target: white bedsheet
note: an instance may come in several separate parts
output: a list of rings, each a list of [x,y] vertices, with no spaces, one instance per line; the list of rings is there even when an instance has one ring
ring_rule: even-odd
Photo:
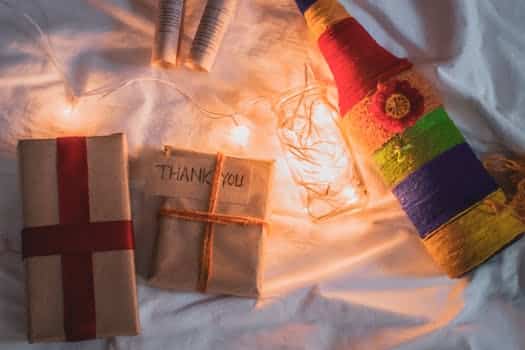
[[[39,47],[38,33],[18,14],[0,3],[0,347],[7,349],[381,349],[525,349],[525,240],[519,241],[464,279],[450,280],[436,269],[419,242],[415,231],[391,195],[374,180],[370,180],[373,207],[360,215],[344,216],[325,224],[311,226],[301,207],[301,193],[290,180],[277,143],[274,116],[266,109],[268,96],[301,83],[304,63],[310,63],[318,79],[331,83],[331,77],[292,0],[244,0],[211,74],[198,74],[186,70],[160,71],[149,68],[154,12],[154,0],[8,0],[10,4],[34,18],[49,36],[58,60],[76,95],[82,95],[71,115],[63,111],[67,107],[61,75]],[[26,345],[25,336],[24,272],[20,253],[21,207],[17,180],[16,143],[19,138],[106,133],[126,131],[130,144],[132,200],[137,240],[138,289],[142,330],[141,336],[70,344]],[[171,293],[148,287],[145,280],[155,232],[155,212],[158,201],[144,193],[144,161],[148,151],[165,143],[210,151],[223,150],[242,155],[277,158],[278,172],[274,193],[274,229],[266,245],[266,296],[257,302],[238,298]],[[447,109],[478,152],[506,149],[525,151],[525,2],[521,0],[344,0],[345,5],[383,45],[400,55],[408,55],[443,92]],[[128,79],[150,77],[170,80],[202,106],[218,112],[239,112],[238,120],[252,128],[252,138],[245,149],[232,145],[227,136],[232,124],[230,120],[209,120],[170,86],[149,81],[135,82],[102,99],[85,92]],[[188,0],[187,30],[182,51],[186,53],[204,1]]]

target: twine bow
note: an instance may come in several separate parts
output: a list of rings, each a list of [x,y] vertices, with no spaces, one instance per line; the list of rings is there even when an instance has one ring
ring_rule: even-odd
[[[521,158],[511,159],[499,154],[493,154],[485,159],[484,164],[488,171],[500,182],[507,182],[502,184],[502,186],[506,192],[512,195],[508,203],[496,203],[487,201],[487,204],[496,214],[506,207],[511,207],[515,210],[515,215],[520,219],[525,222],[525,159]]]
[[[204,222],[206,223],[201,253],[201,257],[197,290],[203,293],[207,292],[209,280],[212,272],[213,243],[215,231],[214,228],[216,224],[220,224],[225,225],[229,224],[246,225],[268,225],[267,220],[249,216],[223,214],[215,213],[217,207],[220,190],[220,176],[224,167],[225,156],[221,153],[217,153],[214,173],[212,181],[208,207],[208,211],[204,212],[198,210],[162,208],[159,213],[161,216],[174,218],[191,221]],[[165,152],[168,157],[172,149],[165,146]]]

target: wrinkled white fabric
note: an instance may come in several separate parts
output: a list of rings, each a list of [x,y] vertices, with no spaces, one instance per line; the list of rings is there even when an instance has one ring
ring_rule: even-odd
[[[327,224],[311,225],[302,208],[301,190],[293,185],[282,157],[275,132],[276,121],[267,102],[280,91],[302,84],[304,63],[310,63],[317,78],[332,85],[331,77],[292,0],[243,0],[211,74],[195,73],[182,68],[173,71],[155,70],[149,66],[155,8],[154,0],[9,0],[14,7],[31,15],[50,37],[54,52],[76,96],[81,96],[71,114],[63,113],[67,105],[62,77],[39,46],[38,33],[17,13],[0,3],[0,279],[0,348],[7,349],[344,349],[525,349],[525,240],[520,240],[464,279],[450,280],[434,267],[397,203],[372,173],[366,175],[372,195],[371,207],[359,215],[341,216]],[[121,132],[127,133],[130,147],[131,187],[137,240],[138,289],[142,329],[142,336],[68,344],[27,345],[25,338],[24,272],[20,252],[21,209],[16,160],[16,141],[21,138]],[[157,228],[155,212],[159,202],[144,191],[144,166],[150,151],[164,144],[262,158],[276,158],[278,167],[274,190],[273,230],[266,247],[266,297],[258,301],[237,298],[166,292],[146,286],[146,275]],[[447,109],[478,152],[503,150],[525,151],[525,3],[521,0],[356,0],[343,3],[384,46],[400,55],[407,55],[444,94]],[[231,119],[210,120],[170,86],[149,81],[137,81],[107,96],[90,96],[87,92],[134,78],[167,78],[204,108],[225,113],[238,112],[237,120],[252,129],[252,137],[245,149],[232,144],[228,135],[232,123]],[[205,1],[188,0],[182,51],[186,56]]]

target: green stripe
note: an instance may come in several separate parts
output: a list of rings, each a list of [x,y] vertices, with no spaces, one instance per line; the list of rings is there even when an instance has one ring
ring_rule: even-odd
[[[374,160],[382,175],[386,183],[390,186],[394,187],[408,176],[433,159],[448,150],[457,145],[466,142],[461,133],[450,119],[444,109],[441,107],[423,117],[412,127],[397,135],[387,143],[373,155]]]

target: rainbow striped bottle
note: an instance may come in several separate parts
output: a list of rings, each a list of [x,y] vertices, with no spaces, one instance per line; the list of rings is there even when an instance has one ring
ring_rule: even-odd
[[[395,56],[380,46],[360,24],[335,0],[295,0],[314,36],[334,76],[338,90],[343,132],[347,138],[351,139],[357,151],[364,152],[372,158],[385,183],[390,187],[419,233],[424,245],[438,265],[451,277],[459,277],[470,271],[491,257],[525,231],[525,224],[518,219],[513,209],[505,205],[506,199],[502,190],[487,172],[445,110],[436,91],[414,69],[410,61]]]

